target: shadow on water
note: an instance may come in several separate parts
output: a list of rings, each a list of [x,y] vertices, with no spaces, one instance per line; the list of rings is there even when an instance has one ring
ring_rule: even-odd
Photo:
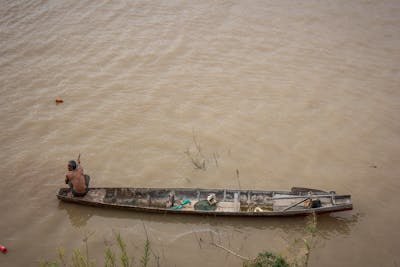
[[[58,207],[61,210],[66,212],[72,225],[79,228],[86,226],[88,221],[93,217],[97,217],[105,219],[115,219],[130,220],[147,224],[155,223],[167,225],[184,224],[189,227],[196,228],[211,226],[216,228],[221,227],[231,227],[238,231],[259,230],[280,230],[286,232],[294,232],[303,231],[307,217],[302,216],[288,217],[233,217],[171,214],[147,213],[143,212],[106,209],[73,204],[60,201]],[[325,239],[338,235],[349,236],[353,227],[363,215],[350,211],[335,213],[318,215],[318,230],[321,236]]]

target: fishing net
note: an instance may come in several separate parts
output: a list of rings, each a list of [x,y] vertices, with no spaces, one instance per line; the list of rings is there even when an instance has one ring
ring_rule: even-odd
[[[202,210],[206,211],[211,210],[216,210],[216,204],[212,205],[206,200],[202,200],[198,201],[194,206],[194,209],[197,210]]]

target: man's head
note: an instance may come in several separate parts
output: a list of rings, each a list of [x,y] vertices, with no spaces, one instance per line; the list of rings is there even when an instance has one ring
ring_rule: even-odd
[[[68,170],[71,171],[76,169],[77,167],[77,165],[75,161],[74,160],[70,160],[68,163]]]

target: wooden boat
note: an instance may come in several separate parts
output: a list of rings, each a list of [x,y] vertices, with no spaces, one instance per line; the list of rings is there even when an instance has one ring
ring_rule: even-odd
[[[150,212],[161,213],[217,215],[232,216],[282,216],[305,215],[312,213],[324,213],[348,210],[352,209],[351,195],[338,195],[333,191],[327,192],[321,190],[295,187],[288,191],[233,190],[229,189],[206,189],[184,188],[90,188],[87,194],[83,197],[73,197],[69,188],[60,188],[57,196],[59,200],[93,206]]]

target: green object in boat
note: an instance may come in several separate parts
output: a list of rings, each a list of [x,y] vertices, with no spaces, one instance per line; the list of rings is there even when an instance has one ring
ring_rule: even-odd
[[[183,205],[187,204],[191,202],[190,199],[185,199],[181,201],[181,205]]]

